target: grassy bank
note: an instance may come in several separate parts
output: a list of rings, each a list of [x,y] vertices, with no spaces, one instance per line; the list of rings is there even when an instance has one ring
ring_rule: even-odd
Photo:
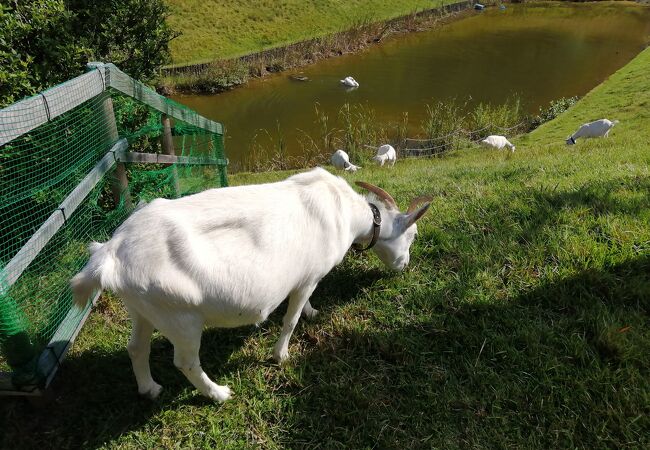
[[[422,0],[406,0],[398,2],[387,0],[316,0],[307,2],[296,0],[283,0],[281,7],[274,1],[241,0],[233,2],[190,0],[166,0],[172,11],[168,23],[183,34],[171,43],[173,64],[190,64],[231,58],[322,36],[351,28],[360,23],[384,20],[453,2],[449,0],[426,1]]]
[[[157,403],[139,399],[125,347],[130,327],[120,301],[105,296],[85,327],[55,382],[55,401],[38,411],[14,399],[1,402],[0,444],[3,448],[66,447],[140,448],[593,448],[647,448],[650,444],[650,196],[650,110],[649,48],[564,114],[517,141],[515,154],[475,149],[457,152],[442,159],[400,160],[393,170],[365,167],[349,180],[363,179],[386,188],[404,207],[413,195],[431,194],[434,198],[430,212],[421,220],[420,235],[412,247],[411,267],[404,274],[388,274],[375,256],[352,254],[321,283],[311,301],[322,313],[313,323],[301,321],[290,344],[291,360],[281,368],[269,360],[281,327],[281,310],[260,327],[206,331],[201,354],[205,371],[234,390],[234,399],[221,406],[202,399],[172,364],[172,346],[162,337],[155,338],[151,358],[154,377],[166,387]],[[608,139],[581,141],[574,147],[564,146],[564,138],[582,122],[603,117],[621,120]],[[284,179],[288,172],[233,175],[233,185]]]
[[[296,42],[277,42],[269,46],[260,45],[247,52],[245,56],[220,58],[216,56],[204,63],[181,67],[165,69],[157,82],[159,90],[167,95],[179,93],[218,93],[245,83],[251,78],[259,78],[265,75],[311,64],[320,60],[358,51],[369,46],[374,45],[390,35],[429,29],[448,21],[455,12],[462,10],[462,5],[449,6],[449,10],[436,9],[435,5],[429,4],[428,9],[421,12],[404,10],[402,15],[394,19],[381,20],[371,13],[361,16],[348,23],[347,19],[337,23],[341,28],[334,32],[314,34],[303,30],[305,34]],[[447,5],[458,1],[441,0],[438,6]],[[348,4],[347,9],[350,13],[354,8]]]

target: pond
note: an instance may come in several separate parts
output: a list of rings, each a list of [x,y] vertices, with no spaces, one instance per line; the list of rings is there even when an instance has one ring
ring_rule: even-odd
[[[525,112],[534,113],[554,99],[585,94],[634,57],[647,45],[650,32],[650,8],[631,3],[563,3],[507,4],[504,10],[495,7],[479,12],[465,12],[463,18],[432,30],[397,36],[357,53],[324,60],[296,71],[285,72],[249,82],[246,86],[216,95],[179,96],[174,99],[226,126],[226,151],[234,170],[249,161],[256,148],[282,146],[289,155],[297,155],[304,151],[306,141],[319,134],[316,107],[332,121],[336,121],[343,104],[360,104],[372,110],[377,121],[394,124],[408,111],[409,135],[417,135],[428,104],[433,104],[439,100],[456,99],[462,102],[502,104],[514,95],[518,95]],[[338,81],[349,75],[353,76],[361,85],[355,89],[347,89]],[[289,76],[298,72],[310,81],[296,81]]]

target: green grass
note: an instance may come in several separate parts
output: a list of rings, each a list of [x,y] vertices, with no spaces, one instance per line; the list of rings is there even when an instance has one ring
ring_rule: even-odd
[[[387,273],[373,254],[351,255],[321,282],[311,301],[322,312],[314,322],[301,321],[291,339],[291,360],[281,368],[270,360],[273,344],[279,335],[282,310],[260,327],[205,331],[201,355],[205,372],[233,389],[235,398],[221,406],[202,399],[172,364],[172,348],[164,338],[155,337],[151,356],[153,375],[166,389],[154,404],[138,397],[125,347],[131,326],[118,299],[104,297],[80,335],[54,384],[54,400],[42,409],[33,409],[15,398],[1,401],[0,448],[191,448],[648,448],[650,444],[650,187],[650,111],[650,48],[567,111],[525,137],[515,140],[516,154],[472,148],[440,159],[400,160],[393,170],[366,167],[348,179],[363,179],[386,188],[404,208],[412,196],[430,194],[434,199],[412,248],[411,267],[403,274]],[[577,146],[565,147],[564,138],[584,121],[604,117],[621,120],[608,139],[578,141]],[[285,179],[287,172],[231,175],[232,185]]]
[[[172,11],[168,21],[175,30],[184,33],[171,42],[172,64],[185,64],[211,61],[235,57],[345,30],[362,22],[383,20],[455,2],[453,0],[403,0],[398,2],[389,0],[284,0],[280,2],[273,0],[254,1],[250,0],[221,1],[211,0],[166,0]]]

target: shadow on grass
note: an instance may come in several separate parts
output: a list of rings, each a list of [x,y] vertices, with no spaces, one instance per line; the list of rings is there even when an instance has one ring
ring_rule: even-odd
[[[650,177],[637,177],[625,177],[597,182],[591,182],[577,188],[566,191],[559,191],[551,187],[534,188],[527,194],[530,204],[534,206],[529,213],[516,218],[526,225],[523,236],[530,238],[537,234],[544,225],[553,221],[566,209],[586,209],[595,217],[606,215],[635,216],[650,208]],[[636,195],[628,195],[632,192]]]
[[[295,369],[297,381],[284,385],[271,375],[269,393],[281,392],[286,400],[278,400],[282,418],[269,413],[264,420],[280,424],[280,443],[288,447],[391,448],[481,448],[650,447],[650,358],[648,320],[650,296],[650,256],[640,256],[635,260],[605,268],[585,270],[572,277],[549,282],[513,298],[487,303],[473,302],[468,281],[473,279],[478,266],[469,267],[451,282],[457,301],[449,302],[433,284],[391,300],[383,312],[366,307],[365,328],[355,328],[344,323],[321,340],[310,340],[299,327],[294,339],[302,340],[304,351],[289,362]],[[154,376],[165,388],[160,401],[152,403],[138,397],[126,349],[108,352],[94,349],[67,360],[55,382],[53,403],[36,410],[16,399],[2,399],[0,410],[0,448],[98,447],[106,443],[118,444],[123,434],[156,429],[159,419],[151,418],[164,410],[180,410],[189,405],[207,404],[174,367],[172,345],[161,338],[154,340],[151,363]],[[610,213],[635,215],[648,209],[647,194],[622,201],[616,194],[617,186],[646,194],[650,191],[650,178],[607,183],[602,186],[567,192],[535,190],[529,215],[514,211],[513,222],[521,224],[524,234],[536,235],[545,223],[553,223],[563,208],[591,208],[591,215]],[[364,258],[352,258],[325,278],[312,297],[314,306],[325,312],[352,301],[364,301],[362,293],[389,274],[367,267]],[[203,338],[202,361],[210,376],[217,380],[237,374],[248,360],[228,358],[252,335],[251,328],[206,331]],[[424,232],[434,244],[418,246],[419,258],[443,263],[460,273],[463,265],[462,254],[447,254],[439,249],[445,236]],[[270,317],[271,326],[278,328],[285,306]],[[507,245],[505,237],[486,234],[483,239]],[[484,208],[498,218],[505,210]],[[251,365],[265,364],[252,356]],[[480,217],[467,219],[474,226]],[[216,404],[211,414],[221,414]],[[458,242],[460,231],[452,236]],[[426,314],[417,314],[426,306]]]
[[[302,385],[296,388],[294,410],[288,443],[302,442],[306,447],[377,448],[548,448],[645,447],[649,444],[650,374],[648,315],[650,311],[650,257],[645,257],[600,271],[590,270],[573,277],[540,287],[501,306],[469,303],[431,315],[422,321],[407,320],[405,325],[386,327],[378,323],[361,332],[350,329],[333,336],[295,362],[303,367]]]
[[[283,407],[281,421],[284,429],[282,439],[287,446],[361,448],[550,448],[643,447],[650,443],[648,431],[650,372],[647,323],[650,310],[650,256],[598,271],[588,270],[574,277],[547,284],[501,305],[464,302],[448,308],[434,296],[429,299],[433,313],[419,321],[407,316],[388,325],[374,315],[368,332],[345,327],[318,343],[304,342],[305,351],[290,361],[301,372],[299,383],[275,387],[293,400]],[[181,409],[186,405],[207,404],[173,366],[171,344],[160,338],[153,340],[152,370],[165,389],[159,402],[151,402],[138,398],[126,350],[108,353],[92,350],[66,361],[56,381],[54,402],[38,410],[13,399],[3,401],[2,414],[4,437],[0,445],[6,448],[69,447],[93,448],[109,443],[116,444],[124,433],[157,427],[147,422],[160,410]],[[214,379],[239,371],[227,358],[249,337],[250,329],[214,330],[205,333],[202,357]],[[344,294],[338,291],[341,278],[352,276],[334,271],[320,289],[320,296]],[[359,274],[359,283],[340,301],[349,301],[376,279],[372,272]],[[306,337],[298,330],[296,340]],[[220,414],[217,404],[212,414]]]
[[[140,430],[157,412],[186,405],[214,405],[210,401],[197,394],[191,385],[173,365],[173,346],[163,337],[153,337],[150,361],[153,378],[164,387],[161,397],[153,402],[139,397],[126,346],[128,335],[124,335],[124,348],[118,351],[89,350],[78,356],[71,356],[65,360],[44,400],[32,404],[19,397],[0,397],[0,448],[94,448],[115,440],[129,431]],[[219,380],[228,374],[237,373],[245,359],[238,358],[236,363],[228,362],[229,356],[241,346],[258,328],[252,326],[228,330],[211,328],[203,333],[201,353],[202,365],[214,380]],[[332,272],[323,280],[312,297],[314,306],[326,310],[353,300],[364,289],[388,274],[378,270],[354,271],[343,265]],[[280,324],[286,307],[286,301],[271,316],[261,329]],[[252,364],[264,365],[265,361],[254,360]],[[214,406],[217,415],[219,406]]]

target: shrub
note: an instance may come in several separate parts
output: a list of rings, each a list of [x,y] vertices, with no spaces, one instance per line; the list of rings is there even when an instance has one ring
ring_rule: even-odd
[[[165,23],[167,8],[162,0],[116,0],[101,2],[90,0],[15,0],[0,4],[0,108],[85,72],[85,63],[91,59],[114,63],[135,78],[151,79],[169,58],[168,43],[176,35]]]
[[[530,131],[538,127],[542,124],[551,120],[552,120],[575,104],[576,104],[579,99],[578,95],[573,97],[565,97],[551,101],[546,109],[540,108],[540,113],[532,118],[530,126]]]

